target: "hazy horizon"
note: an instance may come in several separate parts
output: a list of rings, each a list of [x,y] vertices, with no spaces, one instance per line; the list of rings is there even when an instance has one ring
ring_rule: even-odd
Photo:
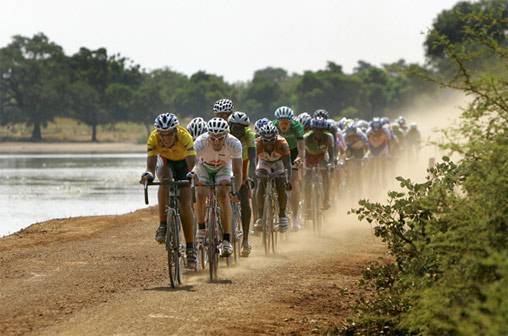
[[[287,0],[272,2],[264,0],[254,2],[248,1],[218,0],[211,2],[194,0],[188,1],[172,1],[154,0],[141,3],[132,0],[101,2],[97,0],[66,2],[25,0],[6,0],[0,6],[0,47],[7,45],[15,34],[30,36],[41,31],[53,41],[62,46],[67,54],[73,54],[82,46],[93,49],[105,46],[110,54],[119,53],[149,70],[165,67],[190,75],[200,70],[222,76],[230,82],[251,80],[254,71],[270,66],[285,68],[289,73],[323,69],[329,60],[341,65],[349,73],[360,60],[376,65],[395,62],[400,59],[420,63],[424,62],[423,34],[431,25],[438,13],[453,6],[455,0],[410,1],[398,0],[381,1],[365,0],[352,2],[326,0],[294,2]]]

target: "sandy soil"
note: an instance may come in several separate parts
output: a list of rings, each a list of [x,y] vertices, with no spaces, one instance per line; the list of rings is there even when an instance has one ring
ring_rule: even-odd
[[[208,284],[207,275],[188,271],[184,276],[185,285],[175,291],[168,287],[164,248],[152,241],[156,222],[156,208],[151,208],[120,216],[101,216],[49,221],[34,225],[19,233],[0,239],[0,335],[154,335],[167,334],[182,335],[197,334],[220,335],[280,334],[297,335],[321,333],[338,324],[350,313],[349,303],[358,295],[355,284],[365,263],[383,254],[384,247],[373,238],[370,228],[359,224],[347,224],[352,221],[341,215],[329,216],[326,233],[319,238],[307,231],[291,234],[281,245],[281,252],[276,257],[265,257],[256,237],[253,241],[255,248],[251,257],[242,260],[239,266],[219,269],[222,282]]]
[[[110,153],[144,153],[146,150],[146,146],[141,144],[125,143],[92,143],[88,142],[66,143],[51,143],[13,142],[0,142],[0,154],[56,154],[74,154],[72,153],[81,154]]]

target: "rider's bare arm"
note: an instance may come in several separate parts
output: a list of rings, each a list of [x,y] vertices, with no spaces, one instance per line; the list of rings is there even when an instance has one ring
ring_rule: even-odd
[[[196,157],[195,155],[191,155],[185,158],[185,159],[188,169],[188,171],[190,171],[194,168],[196,161]]]
[[[291,157],[288,155],[282,157],[282,161],[287,172],[287,180],[290,181],[291,181],[292,174],[292,170]]]
[[[301,139],[297,141],[298,154],[299,158],[303,161],[305,160],[305,143],[304,139]]]
[[[147,157],[147,160],[146,171],[151,173],[154,174],[155,174],[156,165],[157,161],[157,156],[150,156],[152,157]]]
[[[235,187],[235,192],[238,193],[241,186],[242,178],[242,168],[243,162],[242,158],[233,158],[232,161],[232,167],[234,179]]]

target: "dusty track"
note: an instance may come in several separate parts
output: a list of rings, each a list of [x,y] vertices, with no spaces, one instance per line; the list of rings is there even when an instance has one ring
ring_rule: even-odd
[[[255,249],[251,258],[243,259],[239,267],[219,270],[224,280],[217,284],[207,283],[206,274],[185,273],[185,286],[177,290],[169,289],[164,267],[165,263],[163,248],[152,241],[156,220],[155,208],[120,216],[91,217],[51,221],[33,226],[21,233],[0,239],[0,335],[85,335],[232,334],[308,334],[321,332],[338,323],[349,314],[348,305],[355,296],[355,283],[364,264],[382,254],[383,248],[372,236],[368,227],[357,224],[347,226],[344,216],[334,216],[329,222],[329,232],[320,239],[307,232],[294,233],[284,244],[284,249],[277,257],[265,258],[260,249]]]

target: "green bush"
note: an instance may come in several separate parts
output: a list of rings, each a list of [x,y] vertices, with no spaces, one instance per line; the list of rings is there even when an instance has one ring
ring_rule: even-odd
[[[442,42],[448,58],[457,65],[457,73],[450,79],[440,80],[442,85],[460,89],[474,98],[462,115],[460,128],[447,132],[449,142],[442,147],[460,155],[461,159],[454,163],[448,156],[429,171],[424,183],[416,183],[402,177],[398,178],[403,191],[389,193],[386,205],[362,200],[359,208],[352,211],[362,220],[375,223],[375,234],[386,243],[393,261],[373,263],[364,273],[362,283],[366,294],[356,303],[356,313],[338,333],[350,335],[508,335],[508,94],[508,48],[498,43],[487,30],[466,30],[467,43],[482,46],[474,56],[459,45]],[[490,20],[489,14],[475,13],[467,16],[467,21],[484,24]],[[475,56],[495,61],[491,69],[473,67]]]

